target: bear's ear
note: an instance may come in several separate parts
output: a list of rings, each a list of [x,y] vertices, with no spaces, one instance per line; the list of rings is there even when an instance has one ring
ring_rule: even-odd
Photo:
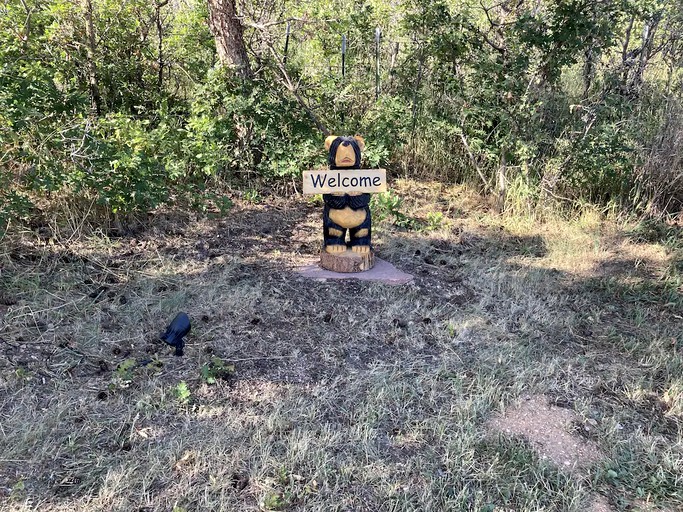
[[[337,137],[336,135],[329,135],[325,140],[325,147],[328,152],[332,143]]]
[[[364,138],[358,135],[355,135],[354,138],[356,141],[361,151],[363,151],[365,147],[365,143]]]

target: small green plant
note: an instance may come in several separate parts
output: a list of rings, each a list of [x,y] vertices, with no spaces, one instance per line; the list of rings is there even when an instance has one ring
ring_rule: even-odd
[[[144,363],[144,367],[148,370],[153,373],[157,373],[161,371],[163,367],[163,362],[159,359],[155,357],[155,358],[152,359]]]
[[[26,368],[22,366],[18,366],[15,371],[16,376],[22,381],[28,381],[32,378],[32,373]]]
[[[20,480],[13,485],[11,489],[10,495],[10,499],[16,501],[25,499],[26,494],[26,490],[25,486],[24,481],[20,479]]]
[[[285,494],[279,491],[271,491],[266,494],[263,500],[263,507],[265,510],[276,511],[284,510],[288,503]]]
[[[128,358],[120,363],[114,371],[113,381],[110,385],[110,388],[117,388],[115,387],[123,388],[127,387],[133,379],[133,372],[138,365],[136,359],[132,358]]]
[[[314,194],[316,195],[306,196],[306,201],[309,205],[316,206],[323,206],[324,203],[322,194]]]
[[[191,197],[191,207],[195,210],[204,214],[207,214],[211,217],[224,217],[234,205],[234,204],[230,198],[224,195],[211,192],[197,191],[198,192],[193,191]]]
[[[203,381],[210,385],[212,385],[216,383],[218,379],[225,380],[229,379],[234,374],[235,368],[233,364],[226,364],[220,357],[213,357],[210,362],[204,364],[201,369],[201,377]]]
[[[277,479],[280,484],[281,485],[285,486],[289,484],[290,482],[290,477],[286,468],[287,467],[281,466],[278,471]]]
[[[374,220],[378,222],[384,221],[400,212],[398,211],[402,205],[402,199],[390,192],[379,194],[377,194],[372,197],[371,204],[372,212]]]
[[[225,216],[230,209],[234,206],[234,204],[231,199],[225,196],[220,196],[216,195],[212,198],[218,208],[221,216]]]
[[[253,189],[247,189],[243,194],[243,199],[249,203],[253,204],[257,204],[262,202],[262,197],[257,190]]]
[[[402,198],[390,192],[374,195],[371,201],[371,208],[373,217],[377,223],[387,220],[393,222],[396,226],[408,229],[413,229],[416,224],[415,219],[404,214],[401,210],[403,206],[403,202]]]
[[[189,401],[191,397],[191,392],[186,382],[182,381],[175,386],[174,393],[176,397],[181,404],[186,405]]]
[[[424,228],[427,231],[434,231],[439,229],[443,227],[445,221],[443,213],[439,212],[428,212],[426,220],[426,224]]]

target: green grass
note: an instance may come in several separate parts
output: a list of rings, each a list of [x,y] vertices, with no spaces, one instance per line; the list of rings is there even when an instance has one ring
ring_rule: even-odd
[[[634,227],[588,214],[577,222],[492,216],[468,191],[400,181],[394,187],[405,219],[428,219],[429,229],[407,230],[388,219],[375,228],[378,255],[417,275],[415,285],[395,287],[351,281],[314,283],[295,276],[293,268],[319,247],[320,207],[302,200],[238,202],[227,220],[156,224],[134,238],[81,237],[66,244],[49,244],[29,233],[6,241],[2,251],[3,304],[0,354],[0,510],[175,510],[438,511],[451,510],[586,511],[597,496],[603,496],[614,510],[642,510],[651,504],[673,510],[683,507],[682,390],[681,287],[669,270],[676,257],[668,238],[633,238]],[[606,458],[577,471],[567,471],[539,457],[531,440],[493,431],[487,422],[520,398],[533,393],[575,411],[575,434],[596,442]],[[186,311],[194,321],[184,357],[177,358],[155,339],[178,310]]]

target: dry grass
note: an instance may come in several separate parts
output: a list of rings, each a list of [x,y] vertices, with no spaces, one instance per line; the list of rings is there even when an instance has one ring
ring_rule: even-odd
[[[683,304],[674,244],[645,237],[636,228],[587,215],[581,220],[536,222],[492,216],[476,196],[464,190],[399,182],[395,190],[404,198],[403,213],[433,229],[403,230],[385,222],[375,230],[379,255],[416,276],[415,284],[399,288],[355,281],[315,283],[296,276],[292,270],[319,246],[320,211],[314,202],[273,200],[257,205],[240,202],[225,220],[178,219],[158,215],[147,230],[125,237],[90,236],[63,242],[30,232],[4,242],[1,257],[0,426],[0,510],[184,510],[431,511],[454,510],[585,511],[593,502],[622,511],[651,505],[683,508],[681,311]],[[591,461],[577,474],[546,460],[526,438],[492,432],[487,423],[521,396],[538,394],[574,414],[570,431],[599,447],[607,459]],[[176,358],[156,337],[178,310],[185,310],[194,321],[184,357]],[[218,363],[235,366],[210,386],[200,371]]]

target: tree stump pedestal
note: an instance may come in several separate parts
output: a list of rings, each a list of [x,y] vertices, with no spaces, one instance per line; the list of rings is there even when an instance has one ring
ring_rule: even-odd
[[[334,253],[327,253],[323,247],[321,255],[320,266],[325,269],[335,272],[344,273],[355,273],[369,270],[374,266],[375,260],[374,250],[366,253],[357,253],[348,248],[344,252]]]

